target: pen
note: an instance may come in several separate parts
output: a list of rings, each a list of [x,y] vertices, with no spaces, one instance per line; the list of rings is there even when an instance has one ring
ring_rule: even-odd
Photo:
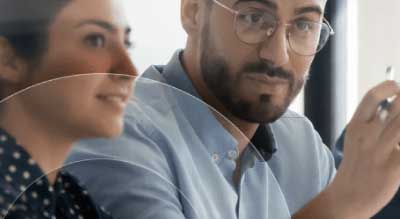
[[[386,78],[386,80],[394,80],[394,78],[395,72],[393,67],[392,66],[388,66],[386,70],[385,76]],[[386,99],[380,103],[380,110],[385,110],[390,106],[391,100],[394,98],[388,98]]]
[[[391,101],[396,97],[391,97],[382,101],[379,106],[378,111],[378,115],[381,122],[384,122],[388,115],[388,110],[386,110],[390,107],[391,103]],[[385,73],[386,80],[394,80],[394,78],[395,72],[393,67],[392,66],[388,66]]]

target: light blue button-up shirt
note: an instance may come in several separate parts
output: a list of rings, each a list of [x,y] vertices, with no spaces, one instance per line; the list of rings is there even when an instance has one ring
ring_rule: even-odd
[[[151,66],[137,82],[135,92],[135,101],[129,104],[125,118],[125,128],[122,136],[113,140],[99,139],[80,142],[74,149],[67,162],[78,162],[82,160],[92,160],[75,166],[80,167],[70,169],[71,173],[77,176],[97,201],[117,218],[126,219],[179,219],[188,218],[211,219],[268,219],[289,218],[327,186],[335,174],[334,162],[331,153],[323,143],[307,118],[290,111],[286,112],[280,119],[271,124],[262,124],[266,139],[259,145],[249,145],[240,157],[241,175],[237,185],[232,181],[238,155],[236,151],[237,142],[215,117],[211,108],[198,99],[198,95],[184,71],[180,61],[180,50],[166,66]],[[265,155],[263,149],[269,149],[278,149],[267,163],[264,159]]]

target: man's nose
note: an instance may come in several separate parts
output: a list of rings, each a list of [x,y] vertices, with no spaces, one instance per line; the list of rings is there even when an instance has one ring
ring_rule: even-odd
[[[271,61],[277,66],[282,66],[286,64],[289,60],[289,44],[287,38],[286,27],[282,26],[276,29],[275,33],[274,33],[260,45],[260,58]]]

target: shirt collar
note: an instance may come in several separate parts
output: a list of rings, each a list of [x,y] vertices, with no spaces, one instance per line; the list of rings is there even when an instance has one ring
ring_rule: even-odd
[[[159,66],[155,66],[169,85],[177,88],[181,91],[186,92],[188,95],[184,95],[185,102],[183,99],[178,99],[179,104],[190,123],[203,143],[207,148],[209,153],[213,156],[216,152],[219,156],[227,156],[227,153],[236,149],[238,143],[234,137],[227,131],[215,117],[208,105],[201,100],[191,81],[188,77],[182,65],[181,58],[184,50],[177,50],[167,65],[163,67]],[[251,142],[265,161],[269,160],[274,152],[276,151],[276,143],[273,134],[269,125],[261,124],[251,140]],[[194,98],[192,98],[188,101],[189,95]],[[147,77],[145,72],[143,77]]]

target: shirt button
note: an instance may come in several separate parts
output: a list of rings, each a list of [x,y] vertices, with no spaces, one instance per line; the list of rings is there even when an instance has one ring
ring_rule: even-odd
[[[212,156],[212,158],[214,162],[218,162],[220,158],[218,154],[216,153],[215,152]]]
[[[237,156],[237,152],[233,150],[231,151],[229,151],[228,154],[228,158],[231,160],[236,160]]]

